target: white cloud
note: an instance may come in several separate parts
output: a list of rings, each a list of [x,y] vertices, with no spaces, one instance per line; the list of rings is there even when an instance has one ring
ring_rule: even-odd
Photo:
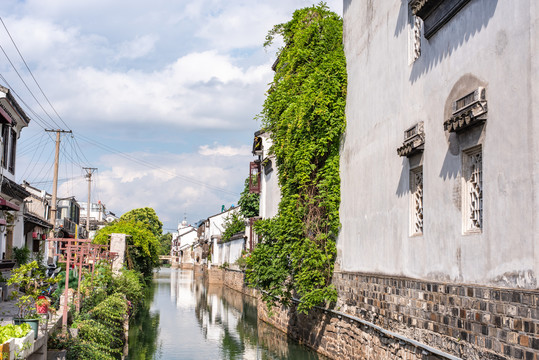
[[[146,56],[148,54],[154,49],[155,44],[158,39],[156,35],[146,35],[142,36],[138,36],[132,40],[127,41],[123,43],[119,46],[118,52],[114,58],[117,61],[125,58],[130,59],[134,59]]]
[[[248,172],[251,137],[240,138],[257,126],[252,120],[260,111],[272,73],[273,54],[265,52],[262,46],[266,33],[276,24],[288,21],[295,9],[316,4],[319,0],[209,0],[185,1],[153,0],[151,6],[140,0],[24,0],[5,0],[3,18],[37,79],[56,109],[74,131],[83,129],[85,136],[116,148],[121,145],[129,146],[118,150],[167,170],[165,171],[132,162],[119,155],[101,156],[103,149],[83,144],[85,154],[92,166],[99,167],[94,195],[113,211],[120,214],[135,207],[153,206],[164,222],[180,220],[186,210],[190,222],[217,212],[222,204],[229,205],[236,202]],[[33,153],[28,150],[27,158],[18,164],[18,173],[23,175],[25,162],[34,181],[47,180],[52,164],[48,155],[53,150]],[[5,60],[0,66],[0,72],[42,118],[47,119]],[[86,199],[86,185],[81,173],[81,178],[61,185],[62,194]],[[29,84],[33,84],[5,33],[0,41]],[[179,138],[176,148],[149,139]],[[33,120],[21,139],[38,127],[39,118],[29,113]],[[329,0],[328,5],[342,15],[342,0]],[[215,187],[235,193],[219,191]]]
[[[205,156],[227,156],[227,157],[239,155],[249,155],[251,150],[249,146],[234,147],[230,146],[216,146],[212,148],[208,145],[203,145],[199,147],[198,154]]]

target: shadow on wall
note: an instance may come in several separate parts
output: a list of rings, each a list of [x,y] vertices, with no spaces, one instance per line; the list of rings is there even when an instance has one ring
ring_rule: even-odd
[[[465,43],[472,37],[486,27],[488,23],[493,16],[497,7],[498,0],[472,0],[452,19],[444,26],[451,26],[452,30],[450,34],[442,28],[429,39],[422,38],[421,47],[422,54],[413,64],[409,79],[412,84],[422,76],[438,65],[445,58],[451,56],[453,52]],[[401,9],[395,31],[395,36],[401,33],[406,26],[408,19],[407,15],[408,9],[408,0],[402,0]],[[452,26],[453,21],[459,21],[459,26]]]
[[[405,156],[402,159],[401,172],[396,192],[396,195],[399,197],[405,196],[409,193],[410,189],[409,180],[409,176],[410,168],[408,160]]]
[[[344,16],[347,12],[351,4],[352,0],[344,0],[343,3],[343,19],[344,17]]]
[[[448,146],[440,172],[439,176],[445,180],[453,178],[457,178],[459,176],[460,162],[460,148],[458,140],[456,133],[450,133],[448,137]]]

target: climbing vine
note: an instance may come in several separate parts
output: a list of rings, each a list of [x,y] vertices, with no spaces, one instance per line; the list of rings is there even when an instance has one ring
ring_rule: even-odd
[[[337,296],[336,290],[331,283],[336,252],[336,239],[340,226],[338,209],[340,201],[339,152],[341,137],[345,128],[345,100],[347,83],[346,64],[342,41],[342,19],[328,9],[325,3],[295,11],[291,21],[274,26],[267,36],[265,46],[271,44],[275,36],[282,36],[285,46],[280,49],[274,69],[275,74],[260,116],[265,130],[269,132],[273,143],[271,150],[276,158],[281,195],[278,214],[275,218],[258,221],[255,225],[255,229],[262,240],[247,261],[248,265],[246,276],[250,285],[265,290],[265,300],[272,304],[276,301],[287,304],[294,295],[300,297],[298,311],[306,312],[314,306],[335,301]]]

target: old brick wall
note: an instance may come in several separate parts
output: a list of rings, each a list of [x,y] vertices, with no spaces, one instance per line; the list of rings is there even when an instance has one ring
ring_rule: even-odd
[[[507,358],[514,359],[539,360],[539,290],[530,290],[508,289],[425,281],[413,279],[354,273],[338,272],[333,276],[339,295],[338,307],[344,312],[366,320],[380,326],[456,356],[469,359]]]
[[[207,272],[208,280],[209,284],[223,285],[224,279],[224,270],[220,268],[216,267],[212,267],[207,270]]]
[[[441,358],[394,338],[383,336],[373,328],[363,327],[358,323],[331,313],[316,309],[308,315],[298,314],[294,308],[273,307],[270,315],[267,306],[260,300],[258,306],[258,315],[259,319],[272,325],[320,353],[332,359],[369,360],[403,359],[410,360],[435,360]]]
[[[247,287],[244,280],[245,279],[245,275],[243,271],[231,269],[224,269],[224,285],[230,288],[248,295],[253,297],[257,297],[256,290],[251,288]]]

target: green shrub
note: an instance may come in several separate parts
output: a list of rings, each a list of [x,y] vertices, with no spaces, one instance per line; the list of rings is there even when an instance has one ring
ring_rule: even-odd
[[[120,274],[120,275],[113,279],[113,284],[114,292],[124,294],[126,298],[130,302],[135,305],[140,303],[144,295],[143,283],[143,279],[140,273],[134,270],[123,269]]]
[[[224,229],[222,236],[222,242],[228,242],[232,236],[238,233],[245,231],[245,223],[242,215],[234,211],[225,218]]]

